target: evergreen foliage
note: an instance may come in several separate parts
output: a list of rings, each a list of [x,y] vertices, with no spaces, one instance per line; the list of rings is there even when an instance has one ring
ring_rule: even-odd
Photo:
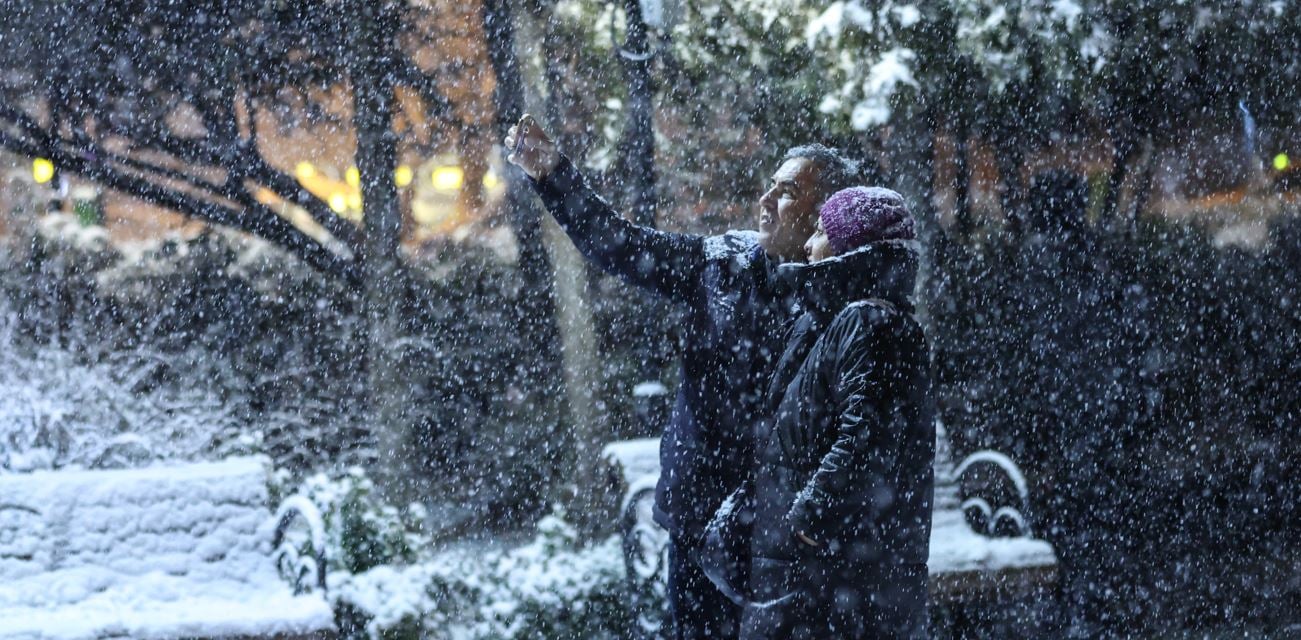
[[[980,239],[941,238],[935,246],[936,282],[929,295],[940,413],[960,453],[989,447],[1009,453],[1021,464],[1032,484],[1034,527],[1057,547],[1069,593],[1074,571],[1106,595],[1079,603],[1086,613],[1134,627],[1178,625],[1226,612],[1202,606],[1220,600],[1230,584],[1245,590],[1235,602],[1239,614],[1256,612],[1285,585],[1301,495],[1292,479],[1301,469],[1301,446],[1295,437],[1301,402],[1294,390],[1301,376],[1297,363],[1301,325],[1293,267],[1298,257],[1298,217],[1278,218],[1265,248],[1217,247],[1208,230],[1144,219],[1133,231],[1054,223],[1022,234],[994,231]]]

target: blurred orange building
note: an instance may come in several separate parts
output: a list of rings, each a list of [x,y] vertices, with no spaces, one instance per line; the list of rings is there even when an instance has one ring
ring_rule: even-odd
[[[414,89],[398,87],[394,128],[398,137],[399,165],[394,176],[400,194],[404,220],[404,242],[411,243],[446,234],[482,216],[501,191],[499,171],[489,160],[495,142],[493,92],[495,82],[484,43],[479,3],[454,0],[425,0],[423,10],[413,12],[410,32],[425,36],[400,43],[419,69],[438,80],[438,88],[452,106],[449,112],[434,112]],[[353,162],[357,142],[352,126],[352,96],[344,84],[317,90],[310,97],[314,108],[295,108],[291,98],[285,110],[272,114],[260,109],[254,121],[259,149],[269,163],[289,175],[341,216],[360,223],[363,208],[359,173]],[[104,225],[115,240],[142,240],[179,230],[197,232],[205,225],[115,190],[101,190],[74,175],[64,181],[65,209],[71,210],[79,198],[93,197]],[[310,218],[267,189],[254,194],[260,202],[277,207],[290,220],[305,222]],[[36,165],[13,167],[8,173],[27,173],[38,182],[47,181],[53,199],[61,182]],[[248,113],[240,113],[241,121],[248,122]],[[12,208],[0,202],[0,211]]]

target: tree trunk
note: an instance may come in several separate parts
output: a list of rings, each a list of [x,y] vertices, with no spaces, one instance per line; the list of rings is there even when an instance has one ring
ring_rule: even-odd
[[[550,401],[564,397],[575,420],[581,411],[573,406],[575,395],[562,377],[568,372],[562,359],[566,356],[560,336],[566,325],[557,323],[554,273],[544,238],[540,206],[527,177],[504,160],[508,150],[501,149],[501,164],[505,167],[506,197],[504,205],[517,240],[519,273],[524,286],[516,316],[530,354],[519,383],[537,397]],[[499,141],[525,112],[525,94],[523,80],[515,51],[516,24],[511,9],[511,0],[484,0],[482,16],[491,61],[496,79],[495,96],[497,133]],[[567,479],[575,456],[596,455],[591,452],[573,450],[571,432],[563,431],[556,433],[533,432],[527,440],[552,442],[557,444],[547,449],[553,454],[535,462],[548,467],[543,476],[552,482]],[[549,429],[557,422],[538,415],[533,426],[537,429]],[[553,485],[540,492],[549,499],[556,498]],[[566,403],[557,402],[557,409]]]
[[[610,435],[610,424],[607,416],[600,410],[596,396],[600,387],[600,357],[597,351],[597,337],[590,300],[587,292],[589,267],[560,227],[548,218],[542,225],[555,267],[556,319],[559,328],[564,367],[564,381],[572,425],[571,436],[575,455],[570,480],[575,489],[568,510],[580,533],[589,538],[615,522],[613,515],[602,508],[606,501],[600,490],[606,487],[601,481],[598,454]],[[552,21],[545,20],[543,43],[547,92],[546,118],[547,130],[561,134],[568,110],[562,93],[563,73],[561,44]],[[582,161],[564,143],[569,136],[556,135],[561,150],[575,162]]]
[[[396,504],[403,504],[412,496],[405,406],[410,401],[399,371],[400,355],[393,349],[399,332],[402,290],[398,251],[401,222],[398,197],[393,178],[396,161],[395,135],[391,129],[395,96],[392,77],[386,67],[392,58],[397,21],[393,5],[388,2],[359,2],[353,33],[354,62],[350,72],[354,96],[354,124],[357,136],[356,163],[360,172],[364,211],[364,306],[366,325],[366,395],[369,424],[376,437],[381,468],[378,486],[385,498]]]
[[[885,150],[889,163],[889,178],[897,190],[908,198],[916,208],[913,213],[919,218],[919,223],[934,225],[936,214],[934,209],[935,153],[934,146],[935,120],[924,104],[913,104],[906,107],[899,119],[899,126],[885,142]]]
[[[1102,215],[1102,222],[1108,225],[1116,223],[1119,216],[1121,191],[1127,175],[1129,162],[1132,158],[1137,147],[1136,141],[1131,131],[1126,127],[1113,128],[1111,135],[1111,139],[1113,147],[1113,163],[1108,182],[1108,188]]]
[[[911,205],[913,218],[917,221],[917,238],[922,248],[921,263],[917,272],[917,291],[923,291],[917,298],[917,320],[930,331],[929,295],[925,292],[934,290],[930,282],[934,276],[935,245],[943,234],[934,202],[935,176],[935,117],[931,107],[922,99],[907,105],[899,116],[898,123],[882,142],[882,156],[886,161],[886,180]]]
[[[524,174],[504,161],[506,152],[503,148],[502,155],[506,185],[506,213],[516,236],[519,254],[518,265],[525,288],[520,311],[521,329],[526,334],[528,343],[535,347],[538,359],[529,375],[554,375],[560,370],[555,327],[551,264],[543,240],[540,223],[541,215],[532,188]],[[507,131],[523,115],[525,107],[524,87],[515,51],[515,29],[510,0],[483,0],[483,19],[490,57],[496,79],[495,95],[497,134],[503,140]]]
[[[599,454],[610,435],[609,423],[596,398],[599,388],[600,357],[596,348],[596,336],[591,307],[586,295],[587,270],[585,262],[563,231],[552,219],[542,223],[555,265],[556,316],[563,355],[563,375],[570,422],[569,440],[573,454],[568,481],[575,488],[567,507],[573,523],[587,539],[617,522],[604,506],[609,502],[601,490],[607,488],[602,481]]]
[[[1127,230],[1133,230],[1138,220],[1145,212],[1152,190],[1152,183],[1157,161],[1158,151],[1151,136],[1146,136],[1142,145],[1143,152],[1139,161],[1143,166],[1135,181],[1131,207],[1124,220]]]
[[[626,40],[620,52],[627,83],[629,98],[626,129],[624,133],[627,153],[628,183],[631,190],[632,218],[635,223],[645,226],[654,226],[656,209],[653,115],[653,90],[651,74],[651,54],[646,26],[641,11],[641,0],[625,0],[626,25]]]
[[[629,171],[628,180],[632,219],[638,225],[654,227],[656,223],[657,196],[656,187],[654,121],[654,88],[651,72],[652,54],[641,0],[624,0],[627,25],[625,43],[620,51],[629,95],[624,149],[627,154],[625,165]],[[662,343],[665,335],[662,314],[645,314],[636,319],[637,331],[633,353],[639,365],[639,384],[659,386],[666,362]],[[664,428],[663,424],[640,424],[638,430],[644,433],[658,433]],[[659,412],[642,410],[639,418],[644,422],[650,422]]]
[[[882,151],[886,158],[887,178],[892,186],[912,204],[914,214],[920,227],[918,236],[925,241],[937,231],[939,227],[934,205],[935,169],[935,119],[927,104],[908,104],[899,115],[898,123],[884,141]]]
[[[996,142],[998,171],[1003,185],[1000,201],[1006,227],[1012,230],[1013,234],[1022,232],[1026,213],[1023,209],[1027,190],[1023,177],[1024,149],[1017,135],[1006,131],[998,134]]]

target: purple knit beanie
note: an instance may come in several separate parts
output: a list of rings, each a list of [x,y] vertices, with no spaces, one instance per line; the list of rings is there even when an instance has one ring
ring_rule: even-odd
[[[838,255],[857,249],[869,243],[884,240],[915,240],[915,225],[902,196],[893,190],[879,187],[859,187],[847,188],[835,193],[825,202],[820,211],[820,219],[832,250]]]

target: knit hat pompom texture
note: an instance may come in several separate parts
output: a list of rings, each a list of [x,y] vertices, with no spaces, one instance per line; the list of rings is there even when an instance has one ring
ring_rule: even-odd
[[[858,187],[846,188],[835,193],[825,202],[820,211],[820,219],[832,250],[838,255],[851,251],[872,242],[884,240],[915,240],[915,223],[902,196],[893,190],[879,187]]]

